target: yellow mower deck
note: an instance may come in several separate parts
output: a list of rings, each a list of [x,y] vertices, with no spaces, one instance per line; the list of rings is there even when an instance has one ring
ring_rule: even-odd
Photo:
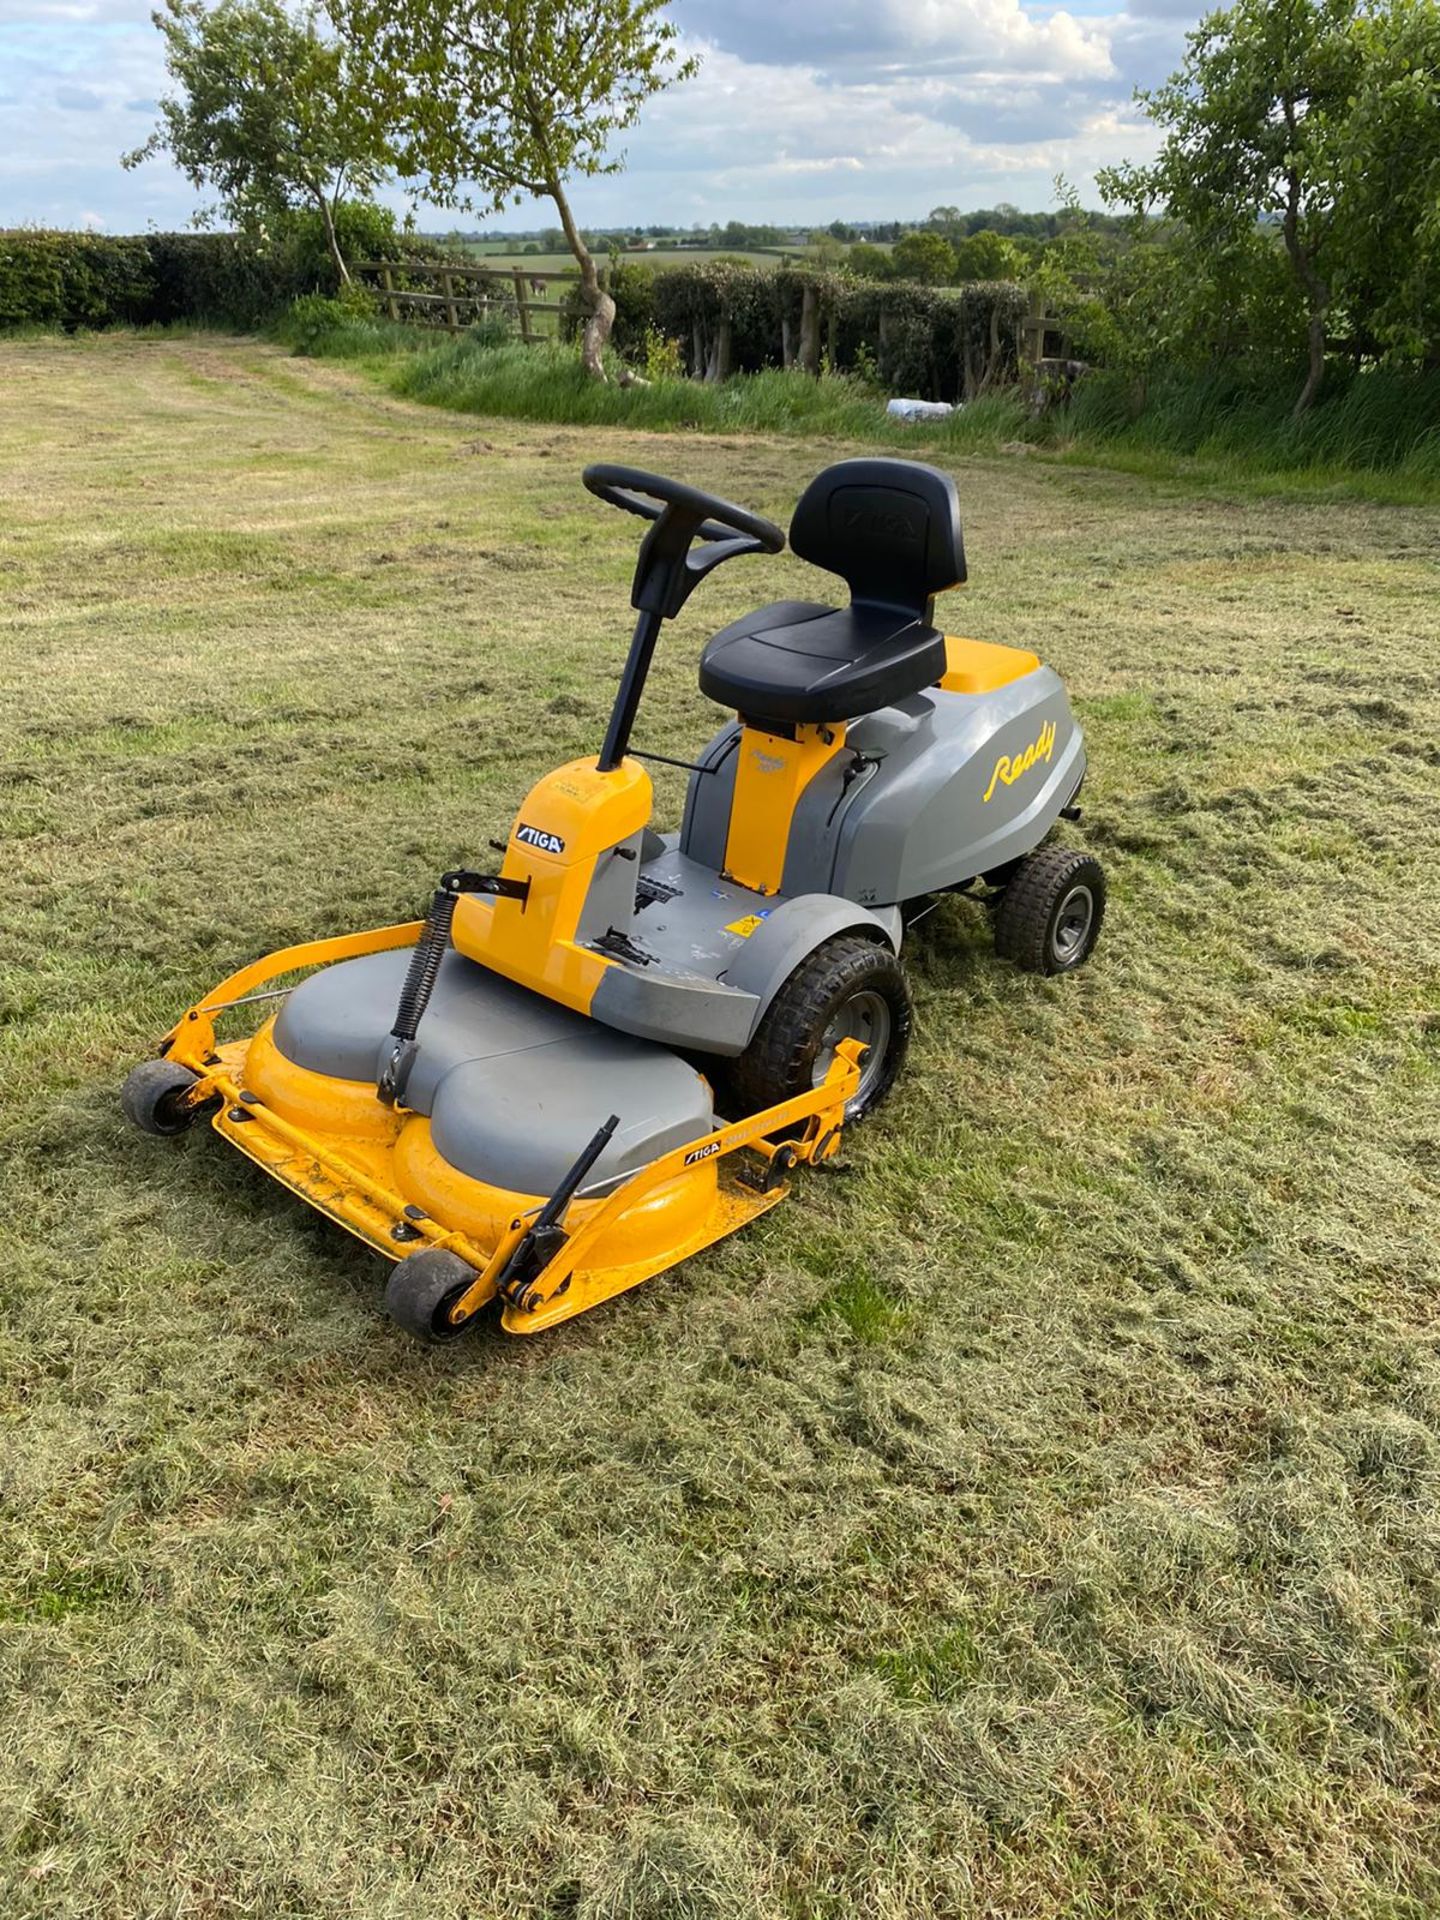
[[[302,970],[414,944],[421,924],[413,922],[280,950],[231,976],[188,1010],[164,1044],[167,1057],[201,1076],[189,1098],[196,1106],[218,1101],[214,1130],[292,1191],[392,1261],[432,1247],[452,1252],[475,1270],[475,1281],[449,1309],[452,1326],[466,1322],[501,1290],[502,1276],[548,1196],[517,1194],[462,1175],[435,1152],[425,1115],[382,1105],[372,1084],[332,1079],[292,1064],[274,1047],[269,1021],[250,1039],[217,1045],[214,1022],[226,1008],[266,994],[271,982]],[[776,1205],[789,1191],[780,1175],[795,1163],[818,1164],[836,1153],[863,1049],[845,1040],[823,1084],[742,1121],[726,1124],[629,1175],[604,1194],[577,1197],[568,1211],[565,1240],[540,1272],[506,1293],[502,1322],[511,1333],[539,1332],[674,1266]],[[763,1177],[751,1185],[735,1174],[735,1155],[748,1151]]]

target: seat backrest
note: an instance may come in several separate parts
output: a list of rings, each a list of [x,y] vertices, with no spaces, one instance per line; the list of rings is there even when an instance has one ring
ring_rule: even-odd
[[[967,579],[958,497],[952,478],[931,465],[894,458],[856,458],[829,466],[810,483],[798,503],[790,527],[790,546],[800,557],[845,579],[855,602],[907,612],[915,619],[931,620],[933,595]]]

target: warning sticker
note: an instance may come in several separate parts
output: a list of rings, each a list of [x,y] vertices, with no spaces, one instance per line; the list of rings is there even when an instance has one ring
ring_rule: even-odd
[[[768,915],[767,911],[748,915],[726,926],[723,931],[748,939],[764,922]]]

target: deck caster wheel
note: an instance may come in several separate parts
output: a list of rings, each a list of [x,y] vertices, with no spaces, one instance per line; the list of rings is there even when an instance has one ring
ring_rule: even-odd
[[[431,1248],[409,1256],[397,1264],[390,1275],[385,1292],[385,1308],[392,1320],[405,1331],[426,1342],[441,1343],[457,1338],[472,1324],[473,1316],[457,1325],[450,1321],[449,1312],[458,1298],[472,1285],[476,1277],[474,1269],[456,1255],[442,1249]]]
[[[900,959],[886,943],[857,934],[842,934],[822,943],[800,964],[775,994],[750,1045],[730,1067],[729,1081],[746,1112],[758,1111],[819,1085],[831,1066],[841,1039],[859,1039],[868,1048],[861,1065],[859,1089],[846,1108],[847,1121],[868,1114],[889,1093],[905,1057],[911,1025],[911,1003]]]
[[[1025,970],[1047,976],[1072,971],[1088,958],[1099,936],[1106,906],[1106,879],[1099,861],[1085,852],[1056,846],[1041,848],[1024,859],[1005,888],[995,918],[995,943],[998,954]]]
[[[144,1061],[134,1068],[123,1083],[120,1098],[125,1116],[141,1131],[157,1137],[173,1137],[187,1131],[203,1109],[187,1097],[200,1080],[197,1074],[173,1061],[162,1058]]]

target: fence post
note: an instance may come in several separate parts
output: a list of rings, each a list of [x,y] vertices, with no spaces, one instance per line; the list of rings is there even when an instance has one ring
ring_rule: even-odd
[[[441,277],[443,294],[446,302],[446,317],[447,331],[453,336],[459,333],[459,319],[454,293],[453,276],[446,270]]]
[[[392,323],[398,323],[399,317],[398,305],[393,296],[393,279],[390,266],[386,264],[383,268],[382,276],[384,289],[388,297],[387,302],[388,317]]]
[[[526,344],[532,344],[535,337],[532,333],[530,323],[530,308],[522,269],[517,266],[512,270],[517,303],[522,341]]]

